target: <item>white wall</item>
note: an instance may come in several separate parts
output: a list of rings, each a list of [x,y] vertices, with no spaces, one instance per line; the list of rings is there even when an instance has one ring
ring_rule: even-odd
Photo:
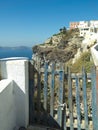
[[[5,91],[6,91],[5,93],[1,92],[0,95],[2,98],[1,97],[0,101],[3,102],[3,98],[7,96],[10,103],[8,107],[9,110],[10,107],[10,111],[11,111],[15,114],[11,114],[7,112],[7,110],[5,110],[5,117],[7,114],[8,116],[7,121],[11,118],[14,120],[10,123],[8,124],[14,124],[15,121],[15,123],[14,127],[18,127],[17,128],[21,126],[25,126],[25,128],[28,124],[29,118],[29,98],[28,94],[29,95],[28,91],[29,85],[28,78],[29,80],[28,69],[28,60],[22,59],[5,59],[7,60],[0,61],[1,67],[1,74],[3,79],[9,79],[14,81],[10,84],[13,86],[6,86]],[[14,107],[11,107],[11,102],[12,104],[13,106],[13,104],[12,102],[14,102]],[[2,130],[13,130],[11,129],[3,129]],[[1,113],[0,115],[0,120],[1,118]],[[2,86],[0,85],[0,87],[4,87]],[[5,102],[7,103],[7,99]],[[2,108],[3,110],[3,108],[5,109],[5,107]],[[0,128],[0,130],[2,129]],[[1,105],[0,107],[1,108]],[[0,126],[1,127],[1,124]]]
[[[95,66],[98,66],[98,50],[95,49],[97,45],[97,49],[98,47],[98,43],[96,44],[92,47],[91,48],[91,52]]]
[[[16,125],[16,116],[15,107],[15,103],[13,97],[13,86],[12,81],[8,80],[4,80],[0,81],[0,130],[13,130]]]

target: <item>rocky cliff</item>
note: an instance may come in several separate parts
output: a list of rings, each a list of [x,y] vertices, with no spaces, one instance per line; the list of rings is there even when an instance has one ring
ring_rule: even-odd
[[[65,30],[61,29],[59,33],[54,35],[46,40],[43,44],[37,45],[33,47],[33,51],[34,55],[36,55],[42,59],[45,60],[49,60],[51,63],[52,61],[59,62],[65,62],[69,61],[69,60],[74,58],[78,51],[78,50],[82,51],[81,45],[84,38],[79,36],[79,30],[77,29],[71,30],[67,30],[63,29]]]

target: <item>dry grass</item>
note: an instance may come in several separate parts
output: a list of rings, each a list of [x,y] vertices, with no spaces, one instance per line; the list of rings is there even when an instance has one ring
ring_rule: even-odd
[[[91,59],[91,55],[89,51],[87,52],[82,53],[79,59],[77,59],[77,61],[73,64],[67,66],[70,66],[71,70],[71,72],[76,73],[80,73],[82,69],[82,67],[84,67],[87,73],[88,72],[89,73],[90,72],[92,67],[94,64],[92,60]]]

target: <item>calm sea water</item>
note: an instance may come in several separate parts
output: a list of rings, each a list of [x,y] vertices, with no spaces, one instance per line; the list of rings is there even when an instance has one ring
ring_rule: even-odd
[[[32,58],[32,48],[0,48],[0,59],[3,58],[17,57],[26,57],[30,59]]]

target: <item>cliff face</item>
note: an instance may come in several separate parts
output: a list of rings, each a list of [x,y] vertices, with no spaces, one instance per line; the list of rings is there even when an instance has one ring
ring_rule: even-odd
[[[60,33],[54,35],[45,41],[43,44],[39,45],[33,47],[33,51],[34,55],[36,55],[41,58],[44,58],[44,60],[49,60],[51,63],[52,61],[59,62],[66,62],[73,58],[74,58],[74,57],[76,54],[79,48],[81,48],[81,44],[83,40],[83,38],[79,36],[79,32],[76,28],[76,30],[68,30],[60,31]]]

